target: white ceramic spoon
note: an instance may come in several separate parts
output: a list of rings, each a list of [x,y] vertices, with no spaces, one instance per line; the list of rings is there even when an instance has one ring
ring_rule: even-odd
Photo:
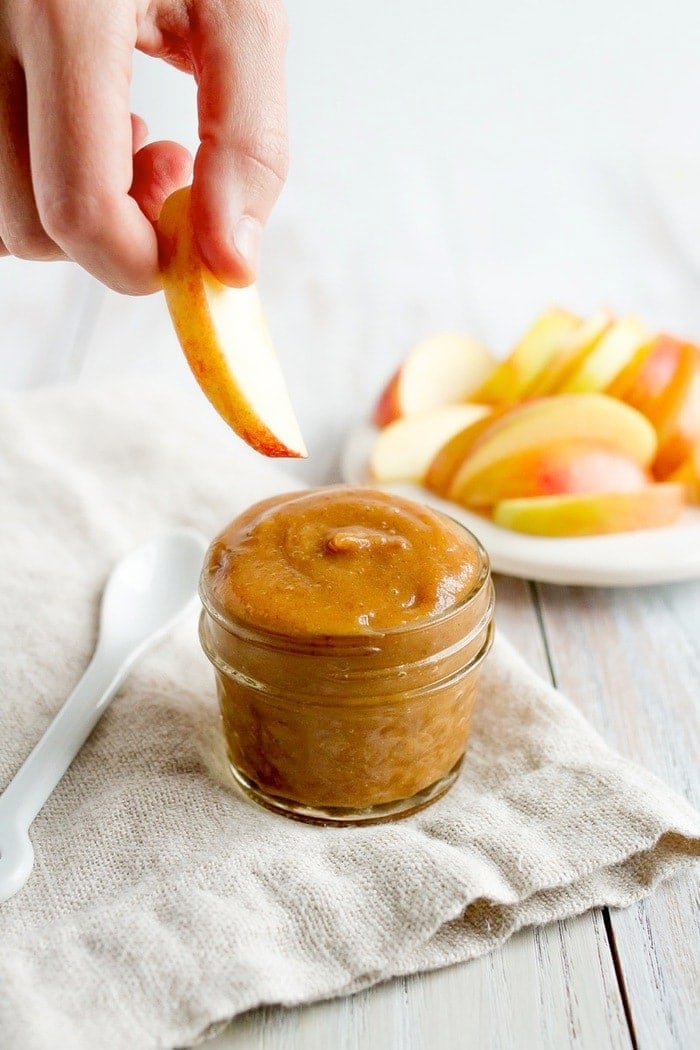
[[[21,889],[32,871],[34,855],[28,832],[32,822],[62,777],[101,716],[137,658],[169,630],[194,599],[205,548],[204,540],[191,530],[177,530],[165,534],[135,549],[116,565],[108,581],[102,598],[98,641],[93,657],[80,681],[0,798],[0,902],[7,900]]]

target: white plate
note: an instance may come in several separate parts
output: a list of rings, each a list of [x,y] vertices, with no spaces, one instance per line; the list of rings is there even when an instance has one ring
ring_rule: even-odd
[[[546,538],[530,536],[504,529],[457,505],[439,498],[417,484],[407,483],[379,484],[372,482],[373,487],[417,500],[446,513],[462,523],[477,535],[489,554],[494,570],[514,576],[560,584],[610,586],[653,584],[700,578],[700,509],[688,508],[677,523],[669,527],[585,538]],[[350,432],[345,443],[341,465],[343,480],[351,484],[369,484],[368,458],[377,431],[372,426],[362,426]]]

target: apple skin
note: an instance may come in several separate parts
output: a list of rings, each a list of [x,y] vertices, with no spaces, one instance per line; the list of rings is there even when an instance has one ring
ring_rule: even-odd
[[[690,347],[684,364],[679,367],[679,371],[683,371],[684,378],[679,381],[679,385],[684,385],[684,393],[678,394],[679,406],[676,412],[667,416],[665,426],[659,429],[659,450],[653,466],[654,474],[661,480],[665,479],[689,457],[700,440],[700,351],[695,347]]]
[[[381,429],[377,436],[370,456],[369,469],[371,479],[377,481],[420,481],[423,477],[437,451],[442,447],[457,433],[462,432],[474,422],[490,415],[490,409],[486,406],[463,403],[444,406],[422,414],[398,419]]]
[[[654,401],[671,380],[677,368],[682,346],[681,342],[668,335],[660,335],[641,346],[625,367],[613,379],[606,390],[609,395],[626,401],[642,410],[641,403]]]
[[[446,497],[453,478],[473,446],[495,421],[510,411],[507,407],[494,408],[490,413],[454,435],[434,456],[423,478],[423,485],[441,497]]]
[[[392,376],[382,392],[375,408],[372,419],[375,426],[382,428],[398,420],[402,417],[399,389],[400,378],[402,370],[401,365]]]
[[[552,537],[578,537],[631,531],[648,528],[664,527],[676,521],[684,508],[685,496],[683,484],[657,483],[636,491],[573,494],[506,500],[495,505],[493,516],[494,522],[502,527],[529,534]]]
[[[695,444],[700,442],[700,350],[694,344],[686,343],[667,335],[660,335],[651,345],[636,369],[632,368],[626,378],[623,374],[612,388],[625,402],[644,414],[651,422],[657,431],[659,446],[653,469],[655,476],[662,481],[675,471],[691,453]]]
[[[455,484],[450,488],[449,497],[468,508],[477,509],[487,508],[503,500],[559,494],[610,491],[631,491],[643,488],[652,480],[648,472],[628,456],[607,447],[588,442],[570,441],[550,444],[538,449],[529,449],[492,464],[479,473],[472,475],[459,489]]]
[[[493,405],[512,405],[519,401],[537,376],[581,323],[579,318],[567,311],[557,308],[552,308],[541,315],[526,333],[508,357],[498,365],[482,385],[471,396],[471,400]]]
[[[670,476],[668,480],[672,482],[676,482],[684,485],[688,502],[700,505],[700,443],[697,443],[688,457]]]
[[[380,428],[400,419],[422,414],[444,406],[471,400],[471,393],[495,367],[495,360],[481,344],[466,336],[453,333],[440,333],[423,340],[411,349],[382,392],[373,413],[373,423]]]
[[[604,310],[593,315],[581,323],[564,341],[562,347],[551,360],[547,361],[523,395],[526,399],[551,395],[558,390],[565,379],[580,363],[613,325],[612,315]]]
[[[303,458],[307,453],[292,411],[255,288],[229,289],[219,283],[204,267],[196,250],[190,218],[190,188],[186,187],[170,195],[163,206],[158,224],[159,261],[166,300],[179,341],[191,369],[202,390],[219,414],[246,443],[265,456]],[[230,367],[211,307],[212,301],[228,296],[240,306],[241,315],[246,317],[245,327],[264,353],[275,386],[276,398],[290,441],[282,440],[261,417],[258,407],[251,402]]]

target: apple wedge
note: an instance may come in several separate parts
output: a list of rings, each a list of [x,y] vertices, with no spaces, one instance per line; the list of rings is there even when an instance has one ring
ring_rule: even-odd
[[[381,428],[398,419],[424,413],[446,405],[468,400],[471,394],[494,368],[495,360],[486,348],[471,338],[457,334],[446,333],[434,336],[419,343],[410,351],[381,394],[373,416],[374,424]]]
[[[177,336],[193,373],[204,393],[221,416],[244,441],[264,455],[278,457],[305,457],[307,453],[291,404],[255,287],[236,289],[221,284],[205,267],[196,250],[190,218],[190,187],[176,191],[165,201],[158,223],[159,255],[165,296]]]
[[[630,458],[642,468],[648,468],[657,450],[656,432],[650,422],[633,408],[602,394],[572,394],[539,399],[521,404],[500,416],[473,443],[463,462],[454,475],[447,490],[448,497],[460,501],[462,493],[477,476],[514,455],[541,449],[554,442],[562,443],[576,441],[589,442],[617,452]]]
[[[602,310],[584,321],[565,338],[560,349],[551,360],[546,362],[531,384],[523,394],[524,399],[545,396],[557,391],[565,379],[591,351],[612,325],[613,319],[609,312]]]
[[[397,420],[380,430],[370,456],[369,468],[371,478],[377,481],[421,480],[437,452],[456,434],[463,431],[473,423],[490,414],[488,406],[465,404],[449,405],[419,415]]]
[[[642,408],[655,426],[659,441],[659,448],[653,467],[656,477],[663,481],[689,457],[700,440],[700,350],[692,344],[684,344],[674,376],[658,397]]]
[[[679,516],[684,507],[684,489],[682,484],[650,484],[638,491],[573,494],[506,500],[496,504],[492,520],[502,527],[529,534],[553,537],[576,537],[628,531],[671,525]]]
[[[646,416],[656,429],[659,445],[657,456],[653,466],[655,476],[663,481],[689,456],[695,444],[700,441],[700,351],[695,345],[683,342],[667,335],[661,335],[654,340],[634,369],[633,362],[609,388],[609,392],[614,393]]]
[[[565,341],[580,325],[580,319],[569,312],[554,307],[542,314],[534,323],[508,357],[495,368],[483,384],[471,394],[471,400],[488,404],[513,404],[519,401],[529,386],[546,365],[562,348]]]
[[[649,339],[649,333],[638,320],[632,317],[626,317],[614,323],[591,348],[564,378],[552,392],[561,393],[603,392],[640,349]]]
[[[626,401],[636,406],[641,399],[649,401],[657,397],[672,379],[677,367],[682,344],[671,336],[660,335],[641,345],[625,367],[616,375],[605,391],[609,395]]]
[[[487,414],[457,433],[438,450],[431,461],[423,478],[423,485],[440,496],[446,496],[452,480],[457,471],[476,442],[492,425],[496,419],[510,410],[501,407],[490,410],[485,406],[479,406],[487,410]]]
[[[669,481],[682,484],[685,488],[687,498],[690,503],[700,505],[700,444],[697,444],[687,459],[669,476]]]
[[[633,491],[646,487],[652,480],[649,473],[629,456],[603,446],[579,441],[550,444],[542,448],[516,453],[492,464],[463,483],[462,487],[453,493],[453,498],[467,508],[484,509],[504,500],[558,494],[609,491]]]

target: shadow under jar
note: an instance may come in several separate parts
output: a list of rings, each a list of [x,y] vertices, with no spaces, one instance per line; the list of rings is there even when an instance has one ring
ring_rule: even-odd
[[[494,596],[487,556],[475,537],[455,521],[407,500],[366,489],[335,487],[288,495],[258,504],[232,523],[211,545],[202,574],[200,636],[204,650],[214,666],[225,740],[234,777],[247,794],[266,807],[298,819],[327,824],[357,824],[403,817],[438,799],[458,776],[469,735],[480,666],[492,643]]]

